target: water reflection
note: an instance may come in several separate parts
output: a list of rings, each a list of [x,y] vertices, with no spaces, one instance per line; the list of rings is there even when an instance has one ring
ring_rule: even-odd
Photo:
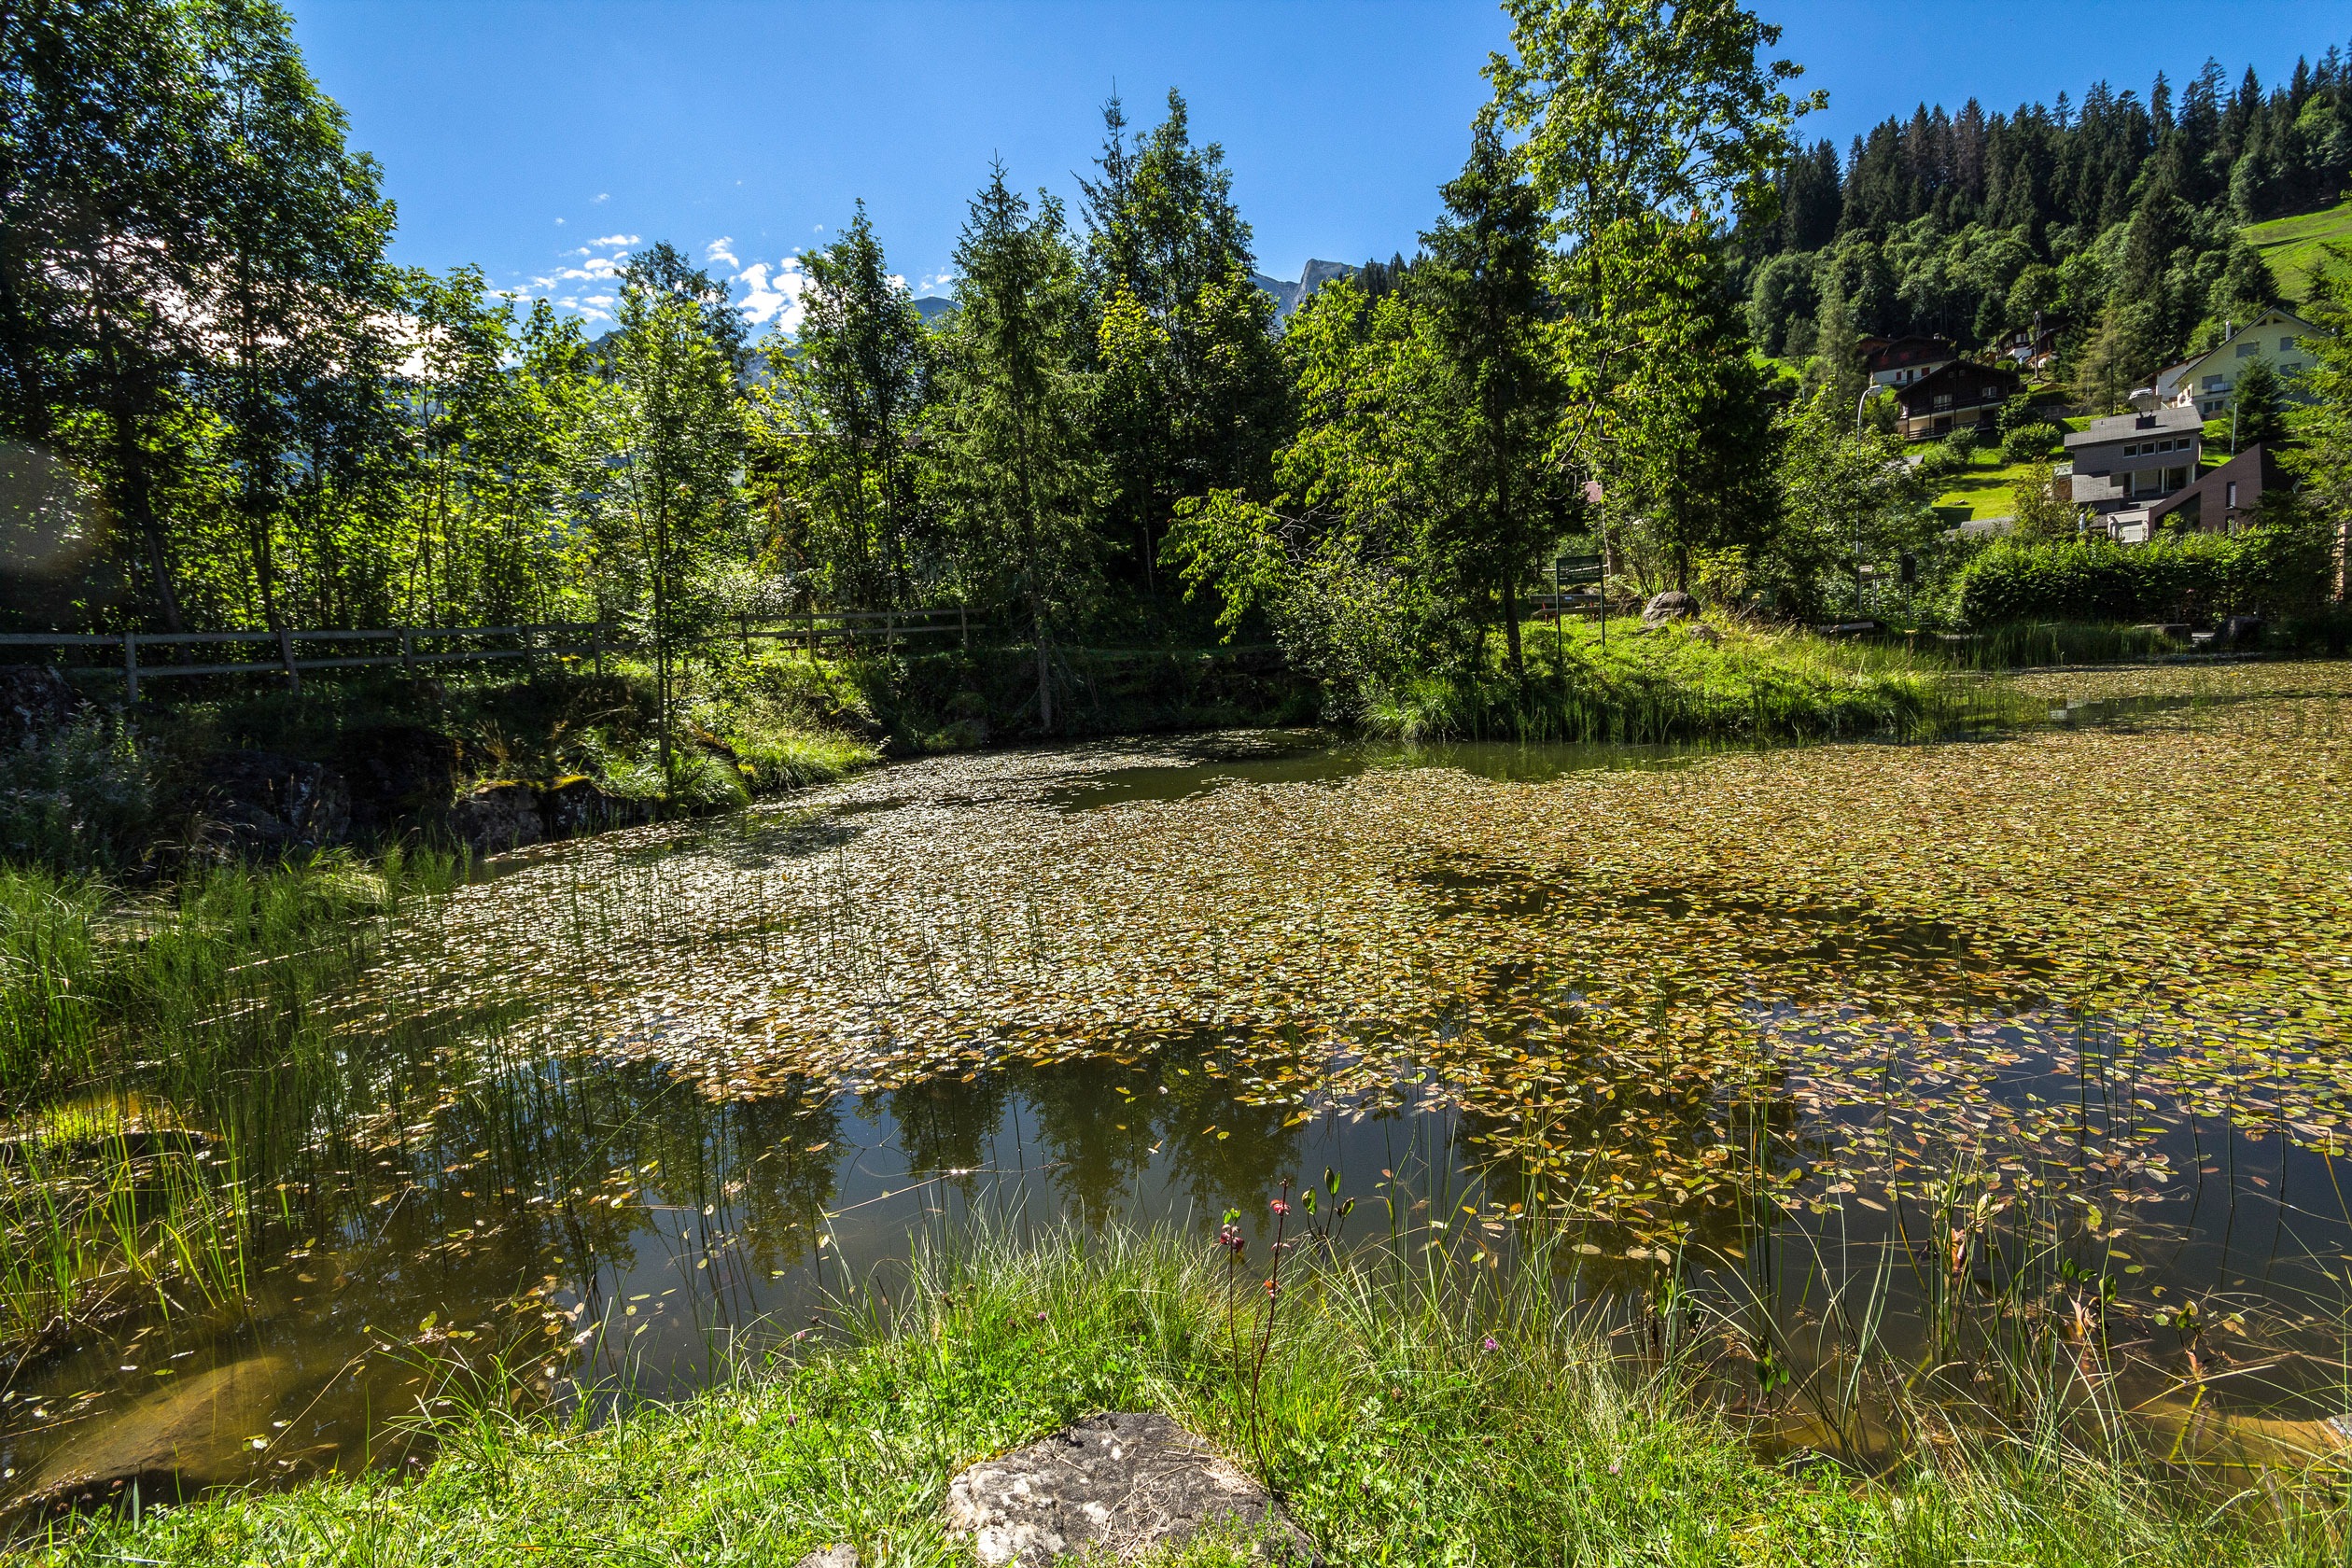
[[[1719,763],[1696,809],[1773,809],[1813,773],[1882,767],[1868,747],[1793,757],[1588,749],[1347,747],[1284,734],[1094,747],[909,764],[823,796],[717,824],[650,829],[514,856],[323,1013],[336,1049],[299,1071],[256,1071],[178,1109],[237,1151],[252,1194],[252,1300],[243,1310],[138,1312],[11,1367],[0,1398],[0,1489],[20,1497],[133,1476],[211,1483],[421,1459],[387,1418],[413,1413],[455,1366],[497,1363],[537,1398],[560,1402],[623,1379],[656,1393],[693,1388],[745,1342],[805,1327],[878,1261],[974,1212],[1014,1226],[1132,1218],[1210,1232],[1225,1208],[1255,1213],[1279,1183],[1337,1170],[1364,1232],[1468,1216],[1471,1246],[1507,1251],[1501,1213],[1565,1213],[1572,1291],[1647,1299],[1677,1270],[1757,1346],[1799,1371],[1836,1362],[1843,1291],[1871,1289],[1890,1343],[1925,1343],[1940,1303],[1965,1298],[1991,1320],[2057,1309],[2100,1280],[2100,1328],[2141,1393],[2160,1393],[2183,1341],[2159,1316],[2186,1298],[2249,1323],[2199,1353],[2242,1372],[2229,1397],[2314,1409],[2331,1388],[2334,1284],[2352,1241],[2321,1115],[2257,1074],[2197,1077],[2136,1021],[2062,1005],[2075,956],[1985,917],[1971,882],[1953,907],[1912,907],[1832,853],[1765,875],[1694,848],[1704,826],[1641,793]],[[1870,775],[1890,813],[1953,833],[1932,791],[2045,775],[2065,758],[1976,745],[1958,784]],[[2304,1040],[2247,1000],[2183,1006],[2198,1029]],[[1645,834],[1674,846],[1660,863],[1621,858]]]

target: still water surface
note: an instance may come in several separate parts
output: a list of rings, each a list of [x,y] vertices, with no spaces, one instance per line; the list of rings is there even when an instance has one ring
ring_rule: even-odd
[[[2281,666],[2150,693],[2149,677],[2059,682],[2051,731],[1965,745],[1737,751],[1336,746],[1317,735],[1252,734],[918,760],[723,823],[650,829],[521,853],[388,934],[385,957],[331,1005],[349,1067],[328,1098],[292,1099],[253,1170],[252,1301],[242,1309],[143,1316],[14,1368],[0,1400],[0,1492],[23,1497],[73,1474],[129,1473],[166,1432],[189,1477],[212,1482],[423,1460],[407,1428],[455,1366],[496,1367],[530,1401],[625,1383],[656,1395],[692,1389],[735,1357],[815,1324],[878,1263],[975,1213],[1000,1225],[1152,1220],[1209,1236],[1225,1208],[1256,1213],[1280,1183],[1335,1171],[1370,1231],[1398,1224],[1468,1256],[1504,1253],[1528,1213],[1569,1225],[1574,1292],[1643,1297],[1671,1272],[1707,1295],[1729,1351],[1799,1373],[1835,1362],[1859,1291],[1880,1295],[1888,1342],[1930,1344],[1939,1310],[2098,1319],[2086,1332],[2146,1400],[2177,1394],[2184,1358],[2244,1370],[2219,1397],[2307,1416],[2339,1407],[2334,1307],[2352,1239],[2335,1150],[2352,1117],[2345,1040],[2347,684],[2339,666]]]

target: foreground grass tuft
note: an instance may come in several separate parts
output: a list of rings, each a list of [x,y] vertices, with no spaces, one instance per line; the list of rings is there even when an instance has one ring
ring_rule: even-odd
[[[962,1465],[1101,1408],[1162,1407],[1222,1441],[1268,1479],[1335,1563],[2239,1564],[2341,1561],[2342,1505],[2288,1477],[2219,1498],[2177,1494],[2121,1460],[2041,1443],[1971,1442],[1878,1481],[1759,1461],[1732,1423],[1695,1404],[1674,1369],[1628,1364],[1581,1314],[1554,1309],[1549,1272],[1530,1269],[1499,1290],[1407,1268],[1393,1253],[1295,1260],[1256,1402],[1234,1374],[1228,1284],[1199,1246],[1113,1227],[1086,1241],[1071,1232],[1029,1244],[988,1239],[925,1252],[888,1290],[848,1302],[830,1335],[745,1366],[735,1381],[674,1407],[639,1406],[594,1429],[548,1415],[513,1415],[496,1394],[432,1428],[441,1456],[413,1483],[375,1476],[54,1525],[28,1558],[48,1564],[354,1561],[391,1565],[595,1562],[786,1563],[829,1542],[853,1542],[870,1565],[968,1563],[938,1522],[947,1480]],[[1231,1543],[1204,1543],[1166,1561],[1195,1565],[1239,1561]],[[1247,1275],[1238,1281],[1244,1323],[1262,1291]]]

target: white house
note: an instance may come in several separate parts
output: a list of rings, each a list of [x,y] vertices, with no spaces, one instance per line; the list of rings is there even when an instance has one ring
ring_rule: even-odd
[[[2283,379],[2308,368],[2309,358],[2298,346],[2303,335],[2318,335],[2320,329],[2283,308],[2273,307],[2231,333],[2223,343],[2205,354],[2171,366],[2159,373],[2154,387],[2159,406],[2196,410],[2202,419],[2228,413],[2235,383],[2247,363],[2265,358]]]

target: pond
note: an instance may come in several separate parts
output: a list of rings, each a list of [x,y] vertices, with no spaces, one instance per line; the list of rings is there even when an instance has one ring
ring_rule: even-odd
[[[874,1266],[959,1225],[1153,1221],[1211,1236],[1224,1210],[1258,1213],[1281,1183],[1337,1178],[1365,1235],[1395,1229],[1472,1268],[1497,1264],[1541,1225],[1572,1294],[1681,1306],[1712,1339],[1722,1397],[1827,1447],[1859,1447],[1860,1427],[1803,1415],[1805,1392],[1871,1344],[1981,1392],[2022,1343],[2060,1345],[2155,1416],[2197,1399],[2301,1430],[2344,1407],[2340,1333],[2352,1233],[2340,1157],[2352,1135],[2352,666],[2275,664],[2019,676],[2050,724],[1971,742],[1722,750],[1342,746],[1313,733],[1158,738],[915,760],[724,821],[633,831],[523,852],[391,925],[380,959],[318,1008],[334,1044],[327,1065],[245,1085],[235,1149],[240,1302],[158,1304],[18,1359],[0,1392],[0,1496],[35,1497],[78,1477],[178,1476],[209,1483],[426,1461],[434,1403],[456,1378],[535,1405],[691,1389],[746,1354],[821,1325],[842,1293],[889,1288]],[[196,1111],[121,1101],[117,1118],[194,1127]]]

